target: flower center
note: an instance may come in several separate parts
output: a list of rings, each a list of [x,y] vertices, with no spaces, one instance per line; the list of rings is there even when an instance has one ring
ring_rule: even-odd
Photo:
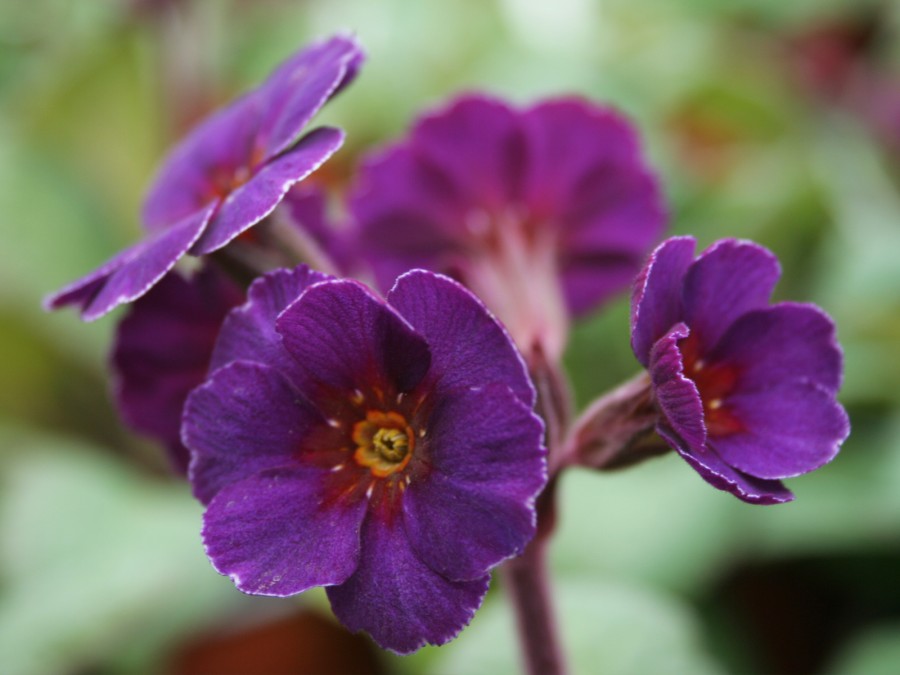
[[[739,373],[735,367],[724,364],[709,364],[700,355],[700,345],[694,332],[689,337],[681,341],[679,345],[682,354],[685,376],[693,380],[699,392],[704,410],[704,418],[709,436],[723,436],[742,431],[744,427],[742,423],[727,404],[726,399],[736,387]]]
[[[355,461],[360,465],[369,468],[373,475],[381,478],[401,470],[409,463],[414,447],[414,435],[405,418],[398,413],[369,410],[365,418],[354,425],[352,437],[357,446],[354,456]]]
[[[373,438],[373,442],[374,450],[385,460],[391,462],[400,462],[408,453],[409,440],[406,434],[400,430],[389,428],[379,428],[376,432]]]

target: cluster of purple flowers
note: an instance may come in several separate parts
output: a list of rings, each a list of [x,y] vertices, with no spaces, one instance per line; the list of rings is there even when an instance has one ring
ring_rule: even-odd
[[[648,370],[645,389],[657,434],[708,482],[748,502],[773,503],[793,498],[779,480],[815,469],[834,457],[850,426],[837,400],[842,360],[831,319],[813,305],[768,302],[780,270],[774,255],[753,243],[724,240],[695,258],[692,238],[669,238],[642,262],[663,231],[666,215],[659,183],[644,158],[636,132],[624,116],[586,100],[566,97],[519,109],[484,95],[466,95],[417,122],[408,137],[365,160],[347,201],[351,223],[337,230],[325,219],[324,195],[313,188],[292,189],[340,147],[344,132],[329,127],[305,131],[316,111],[355,78],[364,57],[354,39],[336,37],[302,50],[282,64],[261,86],[210,117],[173,149],[150,190],[143,211],[146,239],[47,299],[49,308],[76,305],[88,321],[130,302],[112,354],[118,405],[130,426],[162,442],[206,509],[202,537],[212,565],[246,593],[285,596],[325,585],[336,616],[351,630],[366,630],[381,646],[403,653],[450,640],[466,625],[487,591],[491,569],[524,551],[540,526],[537,499],[567,461],[547,464],[555,438],[545,414],[560,402],[531,384],[536,362],[560,365],[571,324],[633,284],[631,339],[637,360]],[[202,260],[189,277],[174,266],[186,253]],[[355,279],[337,273],[372,279],[382,295]],[[303,265],[326,260],[329,274]]]

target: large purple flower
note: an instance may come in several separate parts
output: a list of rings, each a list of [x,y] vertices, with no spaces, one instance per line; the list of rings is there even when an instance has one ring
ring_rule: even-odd
[[[794,498],[779,480],[808,472],[832,460],[848,433],[849,424],[845,411],[835,399],[842,377],[842,356],[831,319],[815,305],[786,302],[769,305],[769,298],[781,272],[775,255],[752,242],[722,240],[694,259],[695,240],[690,237],[671,238],[656,249],[636,281],[632,302],[632,346],[639,361],[648,368],[661,417],[656,430],[709,483],[751,503],[777,503]]]
[[[197,257],[218,250],[265,217],[274,209],[290,186],[303,179],[336,151],[343,141],[343,131],[322,126],[299,137],[315,113],[333,95],[352,80],[364,56],[355,41],[346,37],[336,37],[306,48],[288,59],[259,87],[208,118],[175,147],[162,166],[144,204],[143,218],[148,234],[144,240],[122,252],[101,267],[47,298],[47,308],[78,305],[85,320],[94,320],[121,304],[142,296],[165,275],[186,252]]]
[[[501,318],[520,347],[528,353],[536,345],[554,359],[564,348],[569,315],[584,314],[629,285],[647,251],[660,234],[666,218],[658,185],[642,156],[636,132],[623,116],[579,98],[550,100],[520,111],[487,96],[467,96],[418,121],[409,138],[372,157],[364,167],[351,202],[360,233],[362,251],[369,259],[381,284],[387,284],[399,273],[412,267],[424,267],[449,274],[463,281]]]
[[[226,318],[213,358],[215,373],[191,394],[184,410],[182,437],[192,453],[190,475],[196,496],[207,505],[202,533],[210,561],[245,593],[284,596],[325,585],[336,615],[350,630],[367,630],[381,646],[403,653],[451,639],[467,623],[487,592],[490,567],[522,551],[535,529],[534,498],[547,480],[542,422],[532,411],[535,395],[523,363],[505,332],[475,297],[452,280],[417,269],[400,277],[384,302],[356,281],[330,279],[302,267],[274,272],[252,284],[248,302]]]
[[[207,374],[217,335],[228,312],[244,300],[244,292],[215,267],[207,266],[188,279],[174,271],[129,307],[128,313],[118,326],[111,361],[114,377],[114,394],[121,416],[133,429],[162,443],[168,451],[172,465],[181,473],[186,473],[190,454],[180,441],[181,410],[190,391],[203,382]]]

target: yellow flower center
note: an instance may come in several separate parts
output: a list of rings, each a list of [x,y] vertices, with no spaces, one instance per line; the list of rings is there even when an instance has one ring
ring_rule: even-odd
[[[369,468],[374,476],[385,477],[404,468],[408,464],[414,448],[414,435],[404,417],[398,413],[369,410],[365,419],[356,423],[353,430],[353,441],[358,445],[353,457],[358,464]]]

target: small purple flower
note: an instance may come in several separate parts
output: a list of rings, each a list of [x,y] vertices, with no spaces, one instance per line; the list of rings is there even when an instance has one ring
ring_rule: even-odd
[[[642,155],[636,132],[623,116],[584,100],[573,98],[545,101],[521,111],[488,96],[466,96],[417,122],[409,138],[373,156],[363,169],[350,203],[360,231],[361,247],[369,259],[382,286],[410,267],[423,267],[455,276],[472,289],[505,324],[519,346],[528,353],[537,345],[553,360],[561,354],[566,338],[569,315],[583,315],[628,286],[650,246],[661,233],[666,216],[658,186]]]
[[[143,206],[143,222],[149,233],[144,240],[122,252],[102,266],[47,298],[45,305],[53,309],[73,304],[80,306],[83,319],[95,320],[120,304],[135,300],[157,283],[184,254],[199,256],[218,250],[265,217],[274,209],[290,186],[303,179],[335,152],[343,141],[343,131],[325,126],[299,136],[316,112],[332,96],[353,79],[364,55],[351,38],[335,37],[307,48],[288,59],[259,87],[209,117],[173,149],[160,170]]]
[[[217,335],[227,313],[244,299],[244,292],[214,267],[206,267],[188,279],[174,271],[129,307],[128,313],[118,326],[111,361],[114,377],[114,394],[121,415],[131,428],[160,442],[167,448],[173,467],[184,475],[190,455],[179,439],[182,409],[188,394],[206,378]]]
[[[769,298],[780,275],[780,264],[771,252],[751,242],[724,239],[694,258],[695,239],[675,236],[657,247],[636,281],[632,301],[632,346],[639,361],[648,369],[661,417],[656,427],[660,435],[709,483],[751,503],[780,503],[794,498],[779,480],[812,471],[833,459],[850,430],[847,415],[835,398],[842,379],[842,356],[831,319],[815,305],[786,302],[769,305]]]
[[[401,276],[384,302],[356,281],[332,279],[302,267],[270,273],[251,285],[248,302],[227,316],[213,358],[214,374],[191,394],[185,408],[181,437],[192,452],[190,475],[196,496],[207,506],[202,537],[211,563],[246,593],[287,596],[325,585],[336,616],[351,630],[367,630],[381,646],[403,653],[450,640],[468,623],[487,591],[490,568],[521,552],[535,531],[534,499],[547,479],[542,422],[531,410],[536,396],[521,359],[505,332],[471,293],[449,279],[417,269]]]

